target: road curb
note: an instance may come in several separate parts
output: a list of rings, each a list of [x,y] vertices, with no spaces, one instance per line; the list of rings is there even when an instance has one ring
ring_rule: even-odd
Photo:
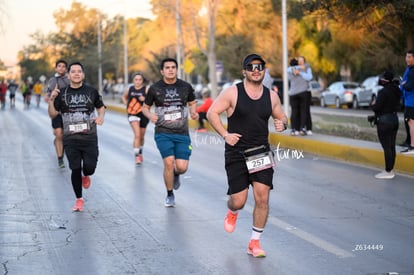
[[[308,139],[305,137],[293,137],[275,133],[271,133],[269,138],[272,145],[276,145],[280,144],[280,147],[287,148],[294,150],[298,150],[309,153],[350,162],[371,166],[383,169],[384,165],[384,155],[382,150],[371,149],[352,145],[340,144],[332,142],[315,140],[316,139]],[[395,171],[410,174],[414,174],[414,156],[410,156],[399,154],[397,153],[395,166],[394,167]]]

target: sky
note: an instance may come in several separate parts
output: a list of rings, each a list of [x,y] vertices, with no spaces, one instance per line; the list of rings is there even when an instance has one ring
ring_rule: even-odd
[[[53,13],[61,8],[68,10],[74,0],[42,0],[38,1],[32,0],[0,0],[0,10],[1,14],[0,18],[3,29],[0,29],[0,59],[4,62],[6,66],[14,66],[17,62],[17,54],[24,46],[33,44],[33,40],[30,38],[30,34],[40,31],[45,35],[56,30]],[[126,12],[126,17],[143,17],[152,18],[150,0],[76,0],[89,8],[98,8],[105,14],[111,17],[117,14],[123,14]]]

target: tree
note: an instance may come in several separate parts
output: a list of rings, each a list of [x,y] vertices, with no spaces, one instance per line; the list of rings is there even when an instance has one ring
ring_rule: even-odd
[[[414,5],[413,0],[408,0],[394,1],[390,0],[376,1],[371,0],[365,1],[357,1],[347,0],[343,1],[323,0],[304,0],[303,7],[311,14],[319,10],[323,10],[332,22],[337,22],[342,25],[342,30],[350,28],[357,30],[361,33],[361,40],[357,42],[359,46],[358,51],[361,58],[359,73],[363,74],[373,68],[380,70],[388,69],[401,71],[401,66],[402,56],[406,50],[414,47],[414,15],[412,12]]]

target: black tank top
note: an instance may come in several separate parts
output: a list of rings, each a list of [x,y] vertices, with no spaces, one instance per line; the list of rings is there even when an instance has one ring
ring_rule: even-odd
[[[272,110],[270,92],[268,88],[264,86],[262,96],[256,100],[251,99],[246,93],[243,82],[237,84],[238,95],[235,109],[232,115],[228,119],[228,133],[240,133],[242,136],[238,143],[233,147],[226,143],[226,149],[230,149],[242,150],[261,145],[268,145],[268,137],[269,131],[268,127],[269,119],[272,114]]]

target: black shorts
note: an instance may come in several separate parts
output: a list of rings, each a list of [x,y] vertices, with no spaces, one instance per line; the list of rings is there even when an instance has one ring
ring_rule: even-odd
[[[409,107],[405,106],[404,111],[404,118],[408,121],[409,119],[414,120],[414,107]]]
[[[62,128],[63,128],[63,122],[62,117],[59,113],[55,118],[52,119],[52,125],[53,129]]]
[[[228,183],[228,188],[227,195],[235,194],[244,190],[249,187],[252,182],[259,182],[268,186],[273,190],[273,175],[274,171],[273,168],[270,168],[250,174],[249,174],[244,157],[241,152],[235,151],[225,151],[225,167],[227,175]]]
[[[79,169],[86,166],[88,170],[93,170],[96,168],[98,159],[99,152],[97,139],[95,140],[70,140],[64,139],[63,144],[65,153],[67,157],[69,164],[70,169]]]
[[[129,122],[130,122],[134,121],[139,120],[140,128],[146,128],[149,122],[149,119],[141,112],[135,115],[128,114],[128,118]]]

